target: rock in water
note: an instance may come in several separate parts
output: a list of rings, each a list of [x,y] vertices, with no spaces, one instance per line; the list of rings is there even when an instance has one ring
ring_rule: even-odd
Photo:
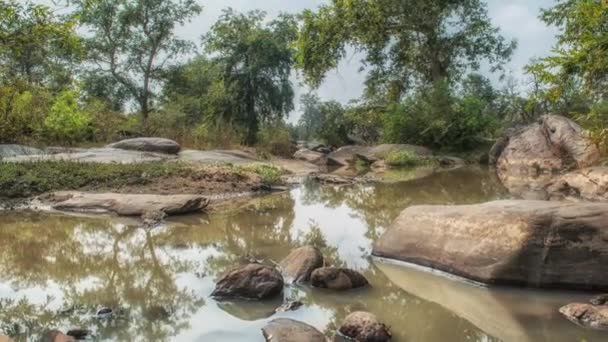
[[[284,283],[283,278],[277,270],[271,267],[259,264],[250,264],[238,267],[230,271],[221,278],[216,285],[215,289],[211,295],[215,297],[224,298],[232,298],[255,299],[259,300],[268,299],[277,296],[282,292]]]
[[[323,267],[324,261],[322,253],[316,248],[312,246],[305,246],[293,250],[286,258],[281,261],[280,266],[284,278],[288,279],[295,283],[308,281],[312,272],[318,268]]]
[[[573,303],[560,308],[559,312],[572,322],[580,326],[596,330],[608,330],[608,306],[606,305],[595,306],[591,304]]]
[[[198,212],[207,207],[209,203],[208,199],[202,196],[196,195],[165,195],[102,193],[68,192],[58,192],[51,195],[49,199],[53,209],[63,211],[93,213],[104,213],[109,212],[114,213],[120,216],[141,216],[146,213],[151,212],[161,212],[167,215],[177,215]]]
[[[386,342],[391,340],[391,334],[386,326],[378,320],[376,316],[367,312],[358,311],[352,313],[347,316],[338,331],[345,336],[359,342]]]
[[[608,289],[608,204],[510,200],[474,205],[448,206],[415,206],[405,209],[387,231],[375,244],[373,250],[373,255],[408,262],[437,269],[488,284],[506,284],[548,288],[583,289]]]
[[[313,271],[311,275],[311,284],[313,287],[324,288],[335,290],[347,290],[367,286],[368,282],[365,277],[356,271],[344,268],[328,267],[322,267]]]
[[[161,153],[166,154],[178,154],[182,147],[175,141],[169,139],[159,138],[134,138],[120,141],[106,146],[106,147],[127,150]]]
[[[305,323],[290,319],[284,318],[279,318],[271,321],[265,326],[264,326],[262,330],[264,337],[267,342],[326,342],[326,338],[322,333],[312,326]]]

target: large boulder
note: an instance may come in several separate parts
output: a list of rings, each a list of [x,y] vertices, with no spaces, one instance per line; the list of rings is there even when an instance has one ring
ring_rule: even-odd
[[[349,314],[346,318],[338,330],[341,334],[358,342],[386,342],[391,340],[391,334],[387,326],[379,321],[376,316],[368,312],[359,311]]]
[[[312,326],[302,322],[286,318],[279,318],[271,321],[263,327],[262,331],[265,339],[268,342],[325,342],[326,338],[322,333]]]
[[[21,156],[38,155],[46,154],[42,150],[26,146],[13,144],[0,144],[0,158],[5,158]]]
[[[294,153],[294,159],[301,160],[314,164],[322,164],[326,163],[325,156],[325,154],[307,149],[301,149]]]
[[[490,159],[496,159],[497,172],[504,185],[514,194],[526,198],[525,194],[542,189],[551,181],[551,176],[562,172],[566,172],[578,168],[585,168],[597,163],[600,157],[600,153],[597,147],[588,137],[586,133],[579,125],[564,117],[556,115],[545,115],[536,122],[518,131],[506,139],[499,140],[492,150]]]
[[[547,190],[549,196],[554,199],[575,199],[591,201],[608,201],[608,167],[592,167],[571,172],[563,175],[552,181]]]
[[[521,285],[535,287],[591,290],[596,289],[608,289],[608,224],[608,204],[507,200],[475,205],[447,206],[414,206],[404,210],[387,231],[373,246],[373,255],[403,261],[437,269],[487,284]]]
[[[309,280],[312,272],[318,268],[323,267],[324,263],[324,259],[322,253],[316,247],[310,246],[304,246],[294,250],[284,259],[280,262],[280,268],[283,274],[284,278],[291,282],[297,283],[300,282],[305,282]]]
[[[127,150],[149,152],[168,154],[172,154],[174,155],[179,153],[181,146],[176,142],[172,140],[163,138],[149,138],[138,138],[123,140],[106,146],[106,147]]]
[[[559,312],[572,322],[580,326],[596,330],[608,330],[608,305],[599,305],[599,306],[583,303],[572,303],[560,308]]]
[[[216,287],[211,296],[221,298],[237,298],[263,300],[275,297],[282,292],[284,283],[283,278],[277,270],[271,267],[259,264],[248,264],[231,270],[227,273],[217,282]]]
[[[370,163],[385,159],[390,153],[394,152],[405,151],[414,153],[421,156],[428,156],[432,155],[432,151],[424,147],[404,144],[381,144],[383,145],[371,146],[364,146],[358,145],[344,146],[333,152],[328,155],[328,163],[345,166],[352,164],[359,158],[365,160]]]
[[[368,281],[363,275],[356,271],[344,268],[330,267],[322,267],[313,271],[311,275],[311,286],[319,288],[324,288],[334,290],[348,290],[363,287],[368,285]]]
[[[140,194],[98,193],[74,192],[57,192],[45,197],[44,200],[50,202],[53,209],[61,211],[93,213],[114,213],[120,216],[141,216],[150,212],[161,212],[167,215],[177,215],[198,212],[202,210],[208,206],[209,200],[203,196],[195,195],[162,195]]]

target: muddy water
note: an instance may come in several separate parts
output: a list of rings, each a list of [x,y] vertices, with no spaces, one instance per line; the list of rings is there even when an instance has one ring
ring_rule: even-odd
[[[557,309],[563,304],[588,298],[589,294],[503,289],[488,290],[441,276],[372,259],[370,255],[372,242],[401,210],[410,205],[473,203],[507,197],[504,191],[487,171],[475,170],[456,170],[436,174],[414,181],[336,188],[307,184],[288,193],[259,198],[228,212],[179,218],[153,229],[142,228],[136,222],[109,218],[88,218],[20,212],[0,214],[0,331],[22,340],[37,340],[46,329],[86,328],[94,332],[93,341],[264,341],[259,329],[270,319],[283,316],[308,322],[331,336],[342,319],[352,310],[369,310],[391,326],[396,341],[605,341],[607,336],[581,329],[558,316]],[[296,311],[275,314],[273,309],[281,304],[281,299],[265,303],[241,302],[218,302],[209,297],[218,275],[234,265],[252,260],[276,263],[293,248],[308,243],[320,246],[331,263],[359,269],[370,281],[372,288],[345,293],[334,293],[301,286],[286,287],[283,298],[303,301],[304,306]],[[96,315],[101,308],[113,309],[112,315]]]

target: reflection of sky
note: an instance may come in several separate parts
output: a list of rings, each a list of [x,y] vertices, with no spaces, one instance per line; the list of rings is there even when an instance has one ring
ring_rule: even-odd
[[[291,192],[295,202],[294,209],[295,217],[293,226],[291,230],[292,239],[296,239],[305,234],[310,232],[312,227],[318,227],[323,235],[325,241],[329,246],[337,248],[339,258],[349,267],[357,269],[365,269],[369,267],[369,262],[366,257],[371,254],[372,242],[365,235],[367,231],[367,227],[363,221],[357,217],[355,212],[345,204],[339,206],[334,208],[330,208],[321,203],[307,204],[303,201],[303,193],[302,189],[296,189]]]

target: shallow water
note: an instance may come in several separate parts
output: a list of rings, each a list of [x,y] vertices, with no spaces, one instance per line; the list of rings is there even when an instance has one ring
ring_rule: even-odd
[[[344,317],[354,310],[370,310],[391,327],[395,341],[604,341],[608,335],[582,329],[561,318],[556,309],[570,302],[588,300],[589,294],[507,289],[487,289],[420,270],[384,262],[370,257],[372,243],[404,207],[419,204],[451,204],[474,203],[506,197],[506,192],[489,172],[477,169],[461,169],[432,175],[422,179],[387,184],[328,187],[306,184],[287,193],[258,198],[228,212],[171,219],[166,225],[152,229],[141,228],[135,221],[112,218],[90,218],[22,212],[0,213],[0,331],[23,340],[37,340],[45,329],[87,328],[94,331],[94,340],[125,341],[263,341],[260,330],[268,320],[282,316],[304,321],[331,335]],[[281,299],[265,303],[245,302],[218,302],[209,297],[218,275],[235,265],[252,260],[277,263],[293,248],[308,243],[320,246],[331,263],[359,269],[370,280],[371,288],[344,293],[334,293],[302,286],[286,287],[284,299],[300,299],[305,305],[293,312],[274,314],[274,309],[281,304]],[[95,312],[104,307],[113,308],[115,315],[100,318]]]

